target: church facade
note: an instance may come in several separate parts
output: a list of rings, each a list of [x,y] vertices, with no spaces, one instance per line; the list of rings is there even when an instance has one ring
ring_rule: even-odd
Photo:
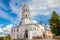
[[[31,23],[30,16],[30,14],[28,6],[25,4],[22,9],[21,18],[22,16],[21,20],[20,25],[17,26],[19,27],[13,28],[12,27],[11,34],[11,38],[12,40],[15,39],[22,39],[27,38],[28,39],[32,39],[36,38],[41,37],[43,38],[44,28],[45,27],[40,24],[36,23]]]

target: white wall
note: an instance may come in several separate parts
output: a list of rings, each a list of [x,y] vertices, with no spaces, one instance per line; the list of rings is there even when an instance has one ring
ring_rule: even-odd
[[[31,29],[32,33],[31,35],[29,33],[31,32],[27,33],[31,36],[32,35],[33,36],[42,36],[42,32],[44,32],[44,27],[40,25],[38,26],[32,25],[28,27],[33,29],[32,30]],[[13,32],[12,33],[11,37],[12,35],[12,39],[23,38],[24,36],[25,29],[24,26],[20,26],[20,27],[15,28],[15,32]],[[32,28],[36,28],[36,30],[34,29]],[[18,28],[18,33],[17,31]],[[12,30],[14,31],[14,29]],[[18,34],[18,38],[17,36]],[[29,31],[30,31],[30,30],[29,29]]]
[[[32,39],[32,31],[28,31],[28,39]]]
[[[11,33],[11,39],[17,39],[18,38],[17,35],[18,35],[17,28],[11,29],[14,31],[12,32]]]
[[[19,29],[19,33],[18,34],[20,39],[23,39],[24,38],[25,28],[22,26],[20,26]]]
[[[44,27],[42,25],[36,26],[33,25],[32,28],[33,30],[32,29],[33,36],[42,36],[42,34],[44,31]],[[33,28],[36,28],[36,30],[34,29]]]

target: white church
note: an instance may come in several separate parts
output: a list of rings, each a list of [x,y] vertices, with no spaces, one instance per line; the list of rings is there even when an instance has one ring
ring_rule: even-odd
[[[42,25],[36,22],[35,20],[33,21],[30,20],[30,12],[29,12],[29,9],[28,6],[26,4],[24,4],[23,8],[22,8],[22,13],[21,14],[22,16],[21,16],[22,18],[21,19],[20,25],[17,26],[16,28],[13,28],[11,29],[11,40],[13,40],[13,39],[25,39],[26,38],[26,39],[34,39],[34,38],[40,38],[40,37],[43,38],[44,37],[43,34],[45,33],[45,29],[44,29],[44,26],[43,26]],[[50,35],[52,37],[52,33],[50,33],[51,35]],[[34,21],[35,21],[35,22]]]

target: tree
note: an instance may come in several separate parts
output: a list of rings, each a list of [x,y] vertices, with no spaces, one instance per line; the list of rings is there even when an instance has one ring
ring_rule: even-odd
[[[4,38],[2,37],[0,37],[0,40],[4,40]]]
[[[7,37],[6,35],[6,40],[11,40],[11,36],[9,34]]]
[[[57,14],[54,10],[51,18],[50,17],[49,23],[51,27],[50,27],[53,34],[60,35],[60,24],[59,15],[57,15]]]

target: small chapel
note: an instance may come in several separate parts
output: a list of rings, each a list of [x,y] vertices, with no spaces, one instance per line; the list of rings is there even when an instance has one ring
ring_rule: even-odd
[[[44,26],[38,23],[34,20],[36,22],[31,22],[29,9],[27,5],[25,3],[22,9],[21,17],[21,21],[17,27],[16,28],[12,28],[11,31],[11,40],[16,39],[25,39],[23,38],[30,39],[39,38],[43,38],[44,37],[43,34],[45,31]]]

